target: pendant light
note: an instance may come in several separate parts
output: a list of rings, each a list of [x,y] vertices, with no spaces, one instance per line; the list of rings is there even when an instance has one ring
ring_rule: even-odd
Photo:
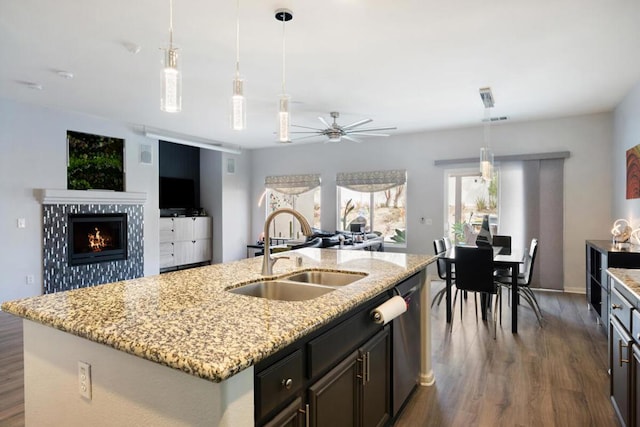
[[[276,19],[282,22],[282,49],[283,53],[282,60],[282,93],[279,98],[278,123],[277,133],[279,142],[286,143],[290,143],[290,111],[289,113],[290,97],[286,94],[285,85],[285,59],[286,55],[285,32],[285,23],[293,18],[292,12],[287,9],[277,9],[275,15]]]
[[[237,0],[236,39],[236,71],[235,78],[233,81],[233,93],[231,103],[231,123],[232,129],[237,131],[244,130],[246,126],[246,102],[243,93],[243,79],[240,78],[239,64],[240,52],[240,43],[239,39],[240,31],[240,1]]]
[[[178,64],[178,57],[177,48],[173,48],[173,0],[169,0],[170,9],[169,30],[169,47],[165,49],[164,62],[164,66],[161,75],[161,110],[166,112],[175,113],[181,111],[182,90],[181,83],[181,73]]]
[[[485,107],[484,128],[484,145],[480,151],[480,172],[483,180],[489,181],[493,178],[494,159],[494,155],[490,147],[490,131],[491,117],[490,110],[494,105],[493,96],[490,87],[480,89],[480,95]]]

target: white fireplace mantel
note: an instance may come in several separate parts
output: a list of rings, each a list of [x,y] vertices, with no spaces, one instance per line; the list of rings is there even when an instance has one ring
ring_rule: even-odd
[[[139,192],[122,192],[99,190],[77,190],[55,189],[40,189],[36,191],[36,198],[43,204],[132,204],[130,205],[145,204],[148,194]]]

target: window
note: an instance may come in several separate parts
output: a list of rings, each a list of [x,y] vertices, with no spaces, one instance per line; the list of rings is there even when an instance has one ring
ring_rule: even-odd
[[[339,173],[336,179],[338,187],[338,228],[350,232],[350,224],[357,223],[364,224],[366,232],[376,232],[382,234],[386,243],[406,245],[406,170],[394,170],[392,171],[380,171],[353,173]]]
[[[266,215],[280,208],[291,208],[301,213],[308,221],[312,227],[320,228],[320,209],[321,203],[320,174],[310,174],[307,175],[268,176],[265,180],[266,196],[267,200],[266,209]],[[275,218],[271,231],[271,237],[296,238],[301,238],[300,225],[294,216],[280,215]]]
[[[484,216],[489,214],[489,223],[494,235],[498,228],[498,213],[499,203],[498,193],[499,171],[495,168],[492,180],[488,181],[482,179],[476,169],[469,171],[453,171],[447,172],[447,200],[446,213],[448,232],[449,236],[456,241],[464,241],[464,223],[470,224],[475,232],[479,231]]]

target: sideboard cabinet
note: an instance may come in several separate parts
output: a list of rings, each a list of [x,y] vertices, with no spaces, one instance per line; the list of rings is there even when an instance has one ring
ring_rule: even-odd
[[[596,312],[596,320],[603,328],[608,329],[609,321],[610,290],[606,272],[607,268],[640,268],[640,246],[628,244],[615,244],[608,240],[586,240],[586,295],[588,307]]]
[[[212,217],[162,217],[160,221],[160,271],[166,271],[210,262],[212,258]]]

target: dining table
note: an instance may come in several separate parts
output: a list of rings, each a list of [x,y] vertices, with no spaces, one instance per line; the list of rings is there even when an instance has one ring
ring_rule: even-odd
[[[517,333],[518,327],[518,320],[517,316],[518,310],[518,296],[517,285],[520,265],[524,264],[527,251],[524,249],[510,249],[502,247],[493,246],[493,263],[494,269],[510,269],[511,275],[511,298],[512,320],[512,333]],[[446,262],[446,319],[447,323],[451,323],[452,319],[452,267],[455,263],[456,246],[453,246],[438,256]]]

